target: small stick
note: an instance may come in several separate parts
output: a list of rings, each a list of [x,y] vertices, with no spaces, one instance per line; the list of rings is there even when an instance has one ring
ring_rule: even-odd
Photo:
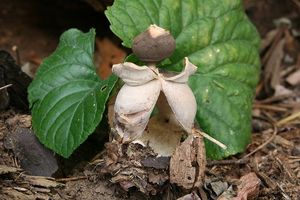
[[[287,161],[291,164],[296,162],[300,162],[300,159],[294,159]]]
[[[272,124],[274,127],[272,136],[265,142],[258,147],[253,151],[247,154],[247,155],[242,158],[245,159],[252,155],[264,147],[272,141],[273,141],[273,140],[277,134],[278,130],[277,132],[277,126],[272,123]]]
[[[247,158],[245,159],[244,157],[243,159],[233,160],[218,160],[208,161],[207,166],[222,165],[236,165],[245,164],[249,162],[249,159]]]
[[[89,178],[86,176],[77,176],[79,177],[75,177],[63,178],[55,179],[55,181],[60,182],[64,182],[75,181]]]
[[[282,112],[280,111],[284,112],[287,111],[287,108],[283,108],[278,106],[269,105],[259,104],[254,104],[254,108],[258,108],[268,110],[277,111]]]
[[[290,94],[287,94],[275,96],[270,97],[263,100],[257,101],[255,102],[258,103],[271,103],[279,101],[286,99],[295,97],[299,95],[299,93],[294,93]]]
[[[12,84],[7,84],[9,85],[6,85],[2,87],[0,87],[0,91],[4,89],[12,86]]]
[[[299,117],[300,117],[300,111],[298,112],[297,112],[281,120],[276,123],[276,125],[280,125],[279,126],[287,123],[294,120],[295,119]]]
[[[200,135],[209,140],[220,147],[225,150],[226,148],[227,150],[227,146],[214,138],[210,136],[204,132],[203,132],[198,129],[194,129],[196,128],[192,129],[192,134],[196,136],[196,137],[200,137],[198,136]]]

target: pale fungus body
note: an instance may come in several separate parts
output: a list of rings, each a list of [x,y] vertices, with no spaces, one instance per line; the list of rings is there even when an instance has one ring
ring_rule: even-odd
[[[197,68],[196,66],[189,62],[188,58],[185,58],[185,67],[183,71],[175,76],[167,77],[160,73],[156,67],[138,66],[132,63],[127,62],[113,66],[113,73],[120,77],[125,83],[119,92],[114,106],[115,114],[115,119],[116,129],[119,135],[123,138],[123,142],[130,142],[138,138],[143,134],[160,93],[163,92],[178,122],[186,132],[191,133],[194,123],[197,107],[196,100],[190,88],[187,83],[189,76],[196,72]]]

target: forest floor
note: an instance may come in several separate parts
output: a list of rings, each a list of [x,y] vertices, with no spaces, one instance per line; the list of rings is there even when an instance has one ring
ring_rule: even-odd
[[[220,161],[208,161],[205,174],[204,187],[193,193],[190,199],[197,199],[195,193],[203,200],[210,199],[233,199],[228,197],[234,193],[238,199],[273,199],[300,200],[300,2],[296,0],[244,0],[246,12],[262,36],[261,54],[262,68],[261,79],[256,89],[256,98],[253,106],[252,141],[245,152]],[[94,199],[176,199],[191,192],[183,190],[167,182],[155,196],[147,196],[137,190],[123,191],[119,186],[112,183],[107,175],[100,175],[98,166],[96,161],[104,148],[104,142],[97,139],[93,135],[68,159],[58,158],[59,169],[52,178],[32,176],[24,172],[24,166],[28,168],[30,158],[24,158],[24,151],[31,151],[31,142],[24,146],[13,141],[20,139],[18,133],[31,129],[31,117],[27,108],[23,106],[9,105],[6,109],[0,112],[0,199]],[[129,50],[122,47],[119,40],[109,29],[109,24],[103,13],[106,6],[110,5],[111,1],[67,0],[62,1],[56,0],[0,0],[0,50],[5,50],[11,54],[22,69],[33,76],[36,70],[44,58],[54,51],[58,43],[59,36],[64,30],[74,27],[86,31],[95,26],[97,34],[95,58],[98,74],[104,78],[109,75],[112,64],[122,62]],[[58,167],[51,163],[55,166],[49,167],[50,172]],[[40,158],[45,160],[49,158]]]

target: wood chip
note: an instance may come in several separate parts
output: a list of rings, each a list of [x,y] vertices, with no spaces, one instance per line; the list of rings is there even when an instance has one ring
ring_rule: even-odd
[[[211,182],[209,185],[212,191],[213,192],[218,196],[222,194],[222,193],[228,189],[228,187],[229,187],[227,182],[219,181],[214,181],[216,182]]]
[[[35,176],[23,175],[24,178],[27,182],[28,180],[28,183],[32,185],[37,186],[48,188],[53,188],[60,187],[64,186],[64,184],[56,182],[55,180],[54,182],[54,179],[47,177],[39,176]]]
[[[1,188],[1,197],[0,199],[5,199],[9,200],[7,199],[18,200],[29,200],[36,199],[35,196],[36,195],[30,194],[26,194],[22,192],[15,190],[16,189],[5,187],[7,188]]]
[[[10,173],[15,173],[19,171],[21,171],[21,169],[17,168],[4,165],[0,165],[0,175]]]
[[[189,136],[181,145],[177,147],[174,153],[171,158],[170,163],[170,182],[182,187],[186,189],[190,189],[194,187],[200,187],[203,181],[206,162],[205,155],[205,151],[204,147],[203,138],[196,138]]]
[[[169,167],[170,161],[170,157],[149,157],[145,159],[140,162],[144,165],[143,166],[147,167],[151,167],[157,169],[167,169]]]
[[[201,200],[198,195],[194,192],[190,194],[188,194],[182,197],[177,199],[178,200]]]
[[[288,76],[286,79],[287,82],[293,86],[295,86],[299,84],[300,84],[300,70],[298,70]]]

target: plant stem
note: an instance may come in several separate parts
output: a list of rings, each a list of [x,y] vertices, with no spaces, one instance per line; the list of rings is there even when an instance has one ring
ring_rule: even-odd
[[[193,130],[192,128],[192,134],[197,137],[199,137],[199,135],[200,135],[209,140],[220,147],[225,150],[226,148],[227,150],[227,146],[214,138],[210,136],[204,132],[203,132],[198,129],[194,128]]]
[[[9,85],[6,85],[2,87],[0,87],[0,91],[4,89],[12,86],[12,84],[7,84]]]

